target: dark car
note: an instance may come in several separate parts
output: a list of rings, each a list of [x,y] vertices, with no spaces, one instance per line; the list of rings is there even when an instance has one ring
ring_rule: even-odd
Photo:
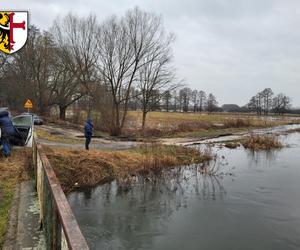
[[[34,115],[33,117],[34,125],[43,125],[43,120],[40,116]]]

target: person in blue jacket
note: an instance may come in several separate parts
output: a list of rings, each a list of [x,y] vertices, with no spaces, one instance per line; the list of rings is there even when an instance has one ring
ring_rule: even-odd
[[[86,140],[85,145],[85,149],[88,150],[89,150],[89,144],[90,144],[93,133],[93,124],[91,119],[89,117],[86,121],[84,128],[84,132]]]
[[[7,110],[3,110],[1,111],[0,112],[0,119],[1,137],[2,152],[5,157],[11,156],[10,155],[11,151],[11,147],[10,142],[11,138],[15,135],[15,129],[9,116],[9,112]]]

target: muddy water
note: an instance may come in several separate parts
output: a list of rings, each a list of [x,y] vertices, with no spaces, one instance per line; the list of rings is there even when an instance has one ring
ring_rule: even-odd
[[[213,150],[219,156],[210,166],[219,171],[217,176],[205,176],[200,174],[200,166],[181,167],[165,173],[156,181],[152,178],[146,181],[140,179],[129,192],[120,191],[115,182],[82,192],[72,193],[69,197],[70,203],[83,232],[92,249],[212,249],[216,250],[278,249],[300,249],[300,133],[294,133],[280,138],[290,146],[279,151],[252,153],[241,148],[232,150],[216,146]]]

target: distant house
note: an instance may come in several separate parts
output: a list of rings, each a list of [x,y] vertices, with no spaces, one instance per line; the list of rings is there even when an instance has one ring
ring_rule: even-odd
[[[236,104],[224,104],[222,107],[223,111],[226,112],[242,112],[242,108]]]

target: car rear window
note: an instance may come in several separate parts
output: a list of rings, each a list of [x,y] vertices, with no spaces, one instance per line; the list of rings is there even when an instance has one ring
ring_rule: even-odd
[[[30,116],[16,116],[18,117],[14,117],[12,120],[14,126],[32,126],[32,117]]]

